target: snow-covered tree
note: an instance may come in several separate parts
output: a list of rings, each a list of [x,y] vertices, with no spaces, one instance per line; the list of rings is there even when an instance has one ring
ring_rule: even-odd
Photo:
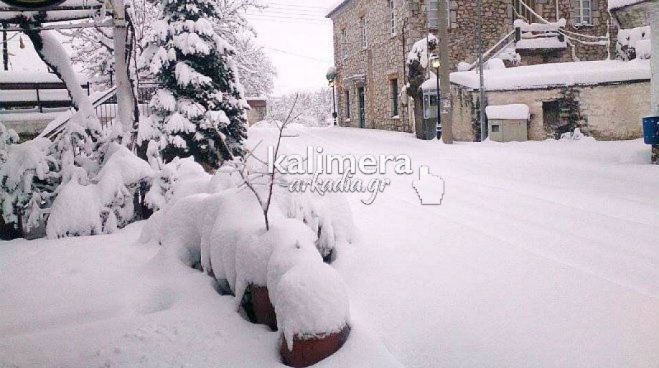
[[[292,123],[296,123],[312,127],[333,125],[332,115],[333,109],[332,88],[324,88],[316,91],[302,91],[297,93],[285,95],[269,99],[268,113],[267,118],[271,120],[284,121],[288,114],[294,101],[297,101],[292,113],[293,119]]]
[[[408,73],[408,83],[406,90],[409,97],[413,98],[414,102],[414,107],[415,129],[417,138],[427,140],[436,139],[436,128],[427,126],[424,122],[423,105],[423,92],[421,88],[422,84],[428,79],[429,73],[428,68],[431,54],[437,49],[438,43],[438,39],[430,33],[427,37],[416,42],[409,53],[406,61]]]
[[[219,18],[209,19],[218,34],[236,49],[235,61],[238,67],[238,73],[248,96],[259,96],[268,95],[272,92],[275,73],[274,67],[262,48],[254,42],[254,32],[245,16],[247,10],[261,7],[257,0],[216,0],[215,3],[221,13]],[[110,87],[110,76],[114,71],[112,29],[101,27],[59,30],[72,50],[72,60],[95,85]],[[157,48],[150,47],[154,32],[154,25],[158,18],[158,2],[151,0],[129,0],[128,16],[131,22],[131,34],[135,41],[135,53],[140,80],[152,79],[149,69],[149,64]],[[135,68],[135,63],[131,63],[131,68]]]
[[[254,97],[271,95],[274,88],[274,79],[276,75],[276,70],[269,58],[265,53],[263,47],[258,46],[251,35],[245,35],[236,40],[235,44],[231,44],[236,48],[236,62],[241,82],[245,89],[246,96]]]
[[[243,88],[238,81],[237,69],[234,62],[234,49],[217,33],[209,19],[220,17],[219,9],[214,1],[206,0],[194,0],[178,1],[162,0],[159,20],[155,25],[154,45],[158,47],[151,64],[151,70],[162,86],[152,99],[150,105],[152,109],[150,138],[158,142],[164,162],[169,162],[176,157],[193,157],[208,168],[217,168],[221,162],[243,154],[243,141],[246,137],[246,110],[248,106],[243,94]]]

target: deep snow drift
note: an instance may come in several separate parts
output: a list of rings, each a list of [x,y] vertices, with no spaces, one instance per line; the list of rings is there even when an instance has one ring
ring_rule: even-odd
[[[659,367],[659,195],[659,172],[649,163],[649,150],[640,141],[624,142],[563,141],[442,145],[438,142],[419,142],[409,135],[364,129],[297,129],[297,138],[285,139],[286,152],[304,152],[308,146],[323,147],[327,153],[409,154],[416,168],[423,165],[445,180],[446,192],[442,206],[422,206],[411,184],[417,177],[389,175],[393,184],[370,206],[362,205],[360,195],[348,196],[358,232],[357,242],[340,249],[334,265],[347,285],[353,331],[343,350],[318,365],[329,367]],[[212,279],[197,271],[158,258],[159,245],[137,243],[143,222],[111,235],[73,239],[0,242],[0,367],[261,367],[280,366],[276,345],[278,334],[245,321],[236,312],[233,298],[216,294]],[[274,129],[262,128],[250,130],[250,145],[274,139]]]

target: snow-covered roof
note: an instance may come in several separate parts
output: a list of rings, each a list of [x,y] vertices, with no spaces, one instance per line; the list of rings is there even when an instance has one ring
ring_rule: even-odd
[[[516,42],[515,46],[517,50],[526,50],[563,49],[567,48],[567,41],[561,41],[556,37],[538,37],[540,38],[524,39]]]
[[[501,120],[528,120],[530,117],[530,110],[528,106],[524,104],[510,104],[508,105],[491,105],[486,107],[486,112],[488,119]]]
[[[0,1],[0,20],[15,20],[21,18],[26,18],[30,19],[37,16],[44,17],[44,22],[53,22],[67,20],[73,20],[89,18],[93,17],[97,10],[103,6],[102,2],[98,0],[67,0],[60,4],[55,6],[50,10],[35,9],[25,10],[20,10],[15,7]]]
[[[330,8],[331,9],[326,16],[328,18],[330,18],[336,13],[351,2],[353,0],[338,0],[340,1]]]
[[[650,80],[651,76],[650,60],[617,61],[611,60],[595,61],[543,64],[484,71],[485,83],[485,89],[489,91],[506,90],[539,89],[579,85],[592,85],[621,82]],[[479,89],[479,74],[475,71],[465,71],[451,73],[451,83],[474,89]]]
[[[22,71],[18,72],[10,71],[8,72],[0,71],[0,83],[63,83],[60,78],[56,75],[52,73],[44,72],[24,72]]]
[[[639,3],[645,2],[649,2],[649,0],[609,0],[608,4],[609,6],[609,10],[612,10],[621,8]]]
[[[428,78],[421,86],[422,91],[427,92],[437,91],[437,76],[434,72],[429,72],[429,74]]]

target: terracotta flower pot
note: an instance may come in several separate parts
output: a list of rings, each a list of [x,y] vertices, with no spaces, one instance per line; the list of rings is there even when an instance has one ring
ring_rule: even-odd
[[[277,321],[274,306],[272,305],[267,287],[257,286],[252,285],[249,289],[251,296],[251,305],[255,323],[262,324],[269,326],[273,331],[277,331]]]
[[[337,352],[346,342],[350,332],[350,328],[347,324],[340,332],[335,333],[324,336],[307,338],[303,337],[295,336],[293,344],[293,349],[289,350],[283,333],[280,339],[280,354],[285,365],[292,367],[307,367],[315,364]]]

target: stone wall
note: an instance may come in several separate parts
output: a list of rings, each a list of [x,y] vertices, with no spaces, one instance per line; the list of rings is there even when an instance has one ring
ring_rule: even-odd
[[[638,82],[573,87],[577,92],[580,111],[583,118],[583,132],[600,140],[614,140],[637,139],[642,137],[642,118],[647,115],[650,108],[650,81]],[[529,125],[529,140],[543,140],[554,137],[554,133],[545,123],[543,108],[543,103],[557,101],[563,98],[563,89],[557,88],[541,90],[491,91],[487,93],[489,105],[524,104],[530,106],[531,118]],[[479,91],[469,91],[453,86],[454,90],[453,98],[456,110],[454,114],[454,128],[456,140],[465,141],[475,141],[471,137],[477,136],[475,123],[478,119],[477,100]]]
[[[423,18],[420,5],[414,1],[394,0],[397,15],[396,20],[395,35],[391,31],[391,14],[386,0],[354,0],[332,16],[334,27],[335,62],[337,67],[337,89],[338,121],[341,126],[360,127],[359,112],[358,87],[365,88],[365,127],[370,128],[409,132],[413,132],[413,125],[410,121],[407,97],[403,90],[406,83],[405,61],[412,44],[424,36]],[[398,99],[398,114],[395,115],[392,97],[393,93],[392,84],[393,80],[397,81]],[[361,17],[366,20],[367,48],[363,47],[361,33]]]
[[[470,0],[451,0],[451,9],[455,12],[457,27],[452,28],[449,32],[449,38],[450,58],[452,70],[456,70],[458,63],[463,62],[472,63],[476,61],[478,45],[476,29],[478,20],[477,15],[476,1]],[[484,52],[501,40],[507,34],[513,30],[513,19],[511,1],[501,0],[483,0],[483,25],[482,29]]]

